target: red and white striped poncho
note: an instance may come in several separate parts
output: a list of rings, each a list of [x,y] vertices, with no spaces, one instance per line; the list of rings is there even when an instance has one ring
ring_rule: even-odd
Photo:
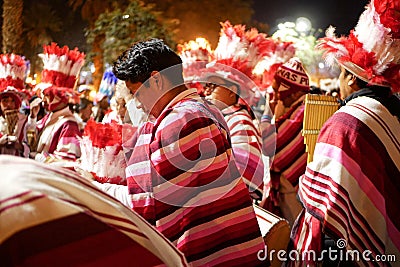
[[[264,164],[262,158],[262,144],[259,126],[254,124],[253,120],[248,110],[244,107],[240,105],[233,105],[222,110],[225,119],[230,132],[232,148],[236,163],[240,173],[249,191],[252,198],[257,200],[261,200],[263,193]]]
[[[301,253],[312,250],[316,251],[317,255],[321,252],[321,234],[326,233],[335,240],[344,239],[347,250],[356,250],[360,253],[360,261],[354,264],[365,266],[377,266],[395,264],[390,262],[380,263],[375,260],[377,255],[396,255],[396,260],[400,259],[400,197],[400,122],[380,102],[368,97],[358,97],[337,111],[324,125],[318,138],[312,163],[308,164],[306,172],[300,180],[299,195],[306,209],[299,217],[292,231],[292,240],[296,249]],[[371,251],[368,262],[361,255],[367,250]]]
[[[48,157],[53,157],[58,159],[75,160],[80,157],[81,153],[78,137],[82,136],[81,135],[77,121],[70,111],[68,107],[64,108],[64,109],[54,112],[49,113],[39,121],[37,122],[38,140],[37,151],[42,157],[35,157],[40,161]],[[29,119],[27,127],[31,128],[37,125]]]
[[[184,256],[163,236],[140,216],[107,194],[99,190],[74,172],[20,157],[0,155],[0,168],[2,172],[0,183],[0,256],[2,266],[153,266],[187,266]]]
[[[155,225],[157,229],[176,245],[179,250],[183,252],[191,266],[256,266],[265,264],[257,259],[257,252],[265,247],[264,245],[248,191],[239,173],[235,164],[225,122],[221,112],[209,106],[197,95],[195,90],[187,90],[176,97],[157,119],[154,123],[147,123],[141,128],[127,168],[127,180],[134,210]]]
[[[280,177],[283,176],[295,187],[298,183],[299,177],[304,173],[307,163],[307,154],[305,150],[304,138],[302,134],[304,111],[305,106],[301,98],[300,100],[293,104],[289,110],[272,124],[270,120],[261,119],[260,127],[262,131],[263,145],[263,153],[271,158],[272,162],[270,168],[271,181],[269,198],[264,207],[272,212],[282,216],[279,207],[279,202],[277,193],[280,186]]]

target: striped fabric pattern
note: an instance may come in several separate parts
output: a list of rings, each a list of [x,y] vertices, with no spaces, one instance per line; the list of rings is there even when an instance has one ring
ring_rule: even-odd
[[[239,105],[234,105],[222,110],[225,119],[228,126],[231,138],[232,148],[236,163],[240,173],[249,191],[252,198],[260,201],[263,195],[264,164],[262,158],[262,143],[260,130],[257,124],[255,125],[247,109]]]
[[[270,167],[270,174],[271,180],[266,191],[269,191],[269,195],[264,204],[264,208],[280,216],[282,216],[279,206],[279,201],[278,192],[280,185],[281,176],[287,179],[294,187],[297,186],[299,178],[305,171],[307,163],[307,154],[305,150],[304,138],[302,134],[304,111],[305,104],[301,101],[298,101],[283,115],[273,123],[268,120],[261,119],[260,127],[262,131],[263,149],[263,153],[270,157],[271,166]]]
[[[398,119],[391,115],[386,108],[374,99],[366,97],[358,97],[340,109],[325,123],[318,138],[313,162],[308,165],[307,170],[300,182],[299,194],[306,210],[299,218],[296,226],[292,232],[293,241],[296,249],[301,252],[310,248],[317,249],[321,246],[317,243],[321,240],[315,236],[324,232],[336,240],[340,238],[347,240],[347,250],[357,250],[361,253],[370,249],[372,259],[378,255],[396,255],[396,260],[400,259],[400,208],[398,204],[400,199],[400,125]],[[363,259],[356,265],[369,266],[380,266],[376,261],[367,261]],[[390,265],[388,261],[384,264]]]
[[[307,155],[305,149],[304,139],[301,133],[303,125],[304,109],[304,104],[301,104],[289,111],[284,116],[286,117],[277,120],[276,125],[277,136],[276,137],[276,149],[271,168],[271,173],[281,174],[295,186],[298,182],[298,178],[304,173],[307,161],[306,160]]]
[[[156,225],[157,229],[176,245],[184,254],[191,266],[257,266],[263,263],[257,259],[257,253],[264,245],[252,205],[251,198],[234,162],[224,119],[221,113],[204,103],[197,94],[188,90],[188,94],[165,110],[154,124],[148,122],[141,130],[127,168],[127,179],[134,210]]]
[[[171,243],[141,217],[110,196],[96,188],[72,171],[54,167],[28,159],[1,155],[0,160],[0,167],[3,173],[0,182],[0,256],[2,266],[122,266],[129,265],[135,262],[140,262],[140,266],[187,266],[185,258]]]
[[[53,157],[57,159],[71,160],[75,160],[80,157],[81,153],[78,137],[82,136],[77,122],[67,106],[66,108],[56,112],[49,113],[37,123],[37,127],[40,138],[39,137],[38,153],[42,153],[46,157]]]

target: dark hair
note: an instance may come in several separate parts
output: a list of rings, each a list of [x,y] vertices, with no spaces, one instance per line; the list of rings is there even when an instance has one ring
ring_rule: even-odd
[[[323,94],[323,93],[322,89],[314,85],[311,85],[310,88],[310,92],[308,93],[313,94]]]
[[[144,83],[150,78],[152,71],[161,71],[173,66],[175,66],[179,69],[174,69],[173,73],[166,72],[165,76],[168,76],[171,82],[178,84],[183,84],[182,67],[182,61],[180,57],[160,39],[153,38],[145,41],[135,43],[130,48],[123,52],[113,64],[113,72],[118,79],[135,83],[139,82]]]
[[[93,105],[93,102],[86,98],[80,98],[80,102],[78,106],[78,112],[84,109],[89,105]]]

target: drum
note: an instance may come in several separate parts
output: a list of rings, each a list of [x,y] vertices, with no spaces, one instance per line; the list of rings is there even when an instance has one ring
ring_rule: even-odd
[[[283,250],[286,252],[290,237],[290,227],[288,221],[282,218],[277,216],[270,212],[254,204],[254,209],[260,229],[262,235],[267,248],[265,252],[267,254],[268,259],[270,259],[272,267],[277,267],[282,265],[282,263],[277,257],[278,251]],[[274,250],[274,252],[271,251]]]

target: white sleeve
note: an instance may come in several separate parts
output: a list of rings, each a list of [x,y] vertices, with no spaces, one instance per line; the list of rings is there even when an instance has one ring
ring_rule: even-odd
[[[101,190],[112,196],[117,199],[123,204],[128,207],[132,209],[133,207],[132,200],[128,193],[128,189],[127,186],[107,183],[100,183],[96,181],[92,181],[93,186],[94,185]]]

